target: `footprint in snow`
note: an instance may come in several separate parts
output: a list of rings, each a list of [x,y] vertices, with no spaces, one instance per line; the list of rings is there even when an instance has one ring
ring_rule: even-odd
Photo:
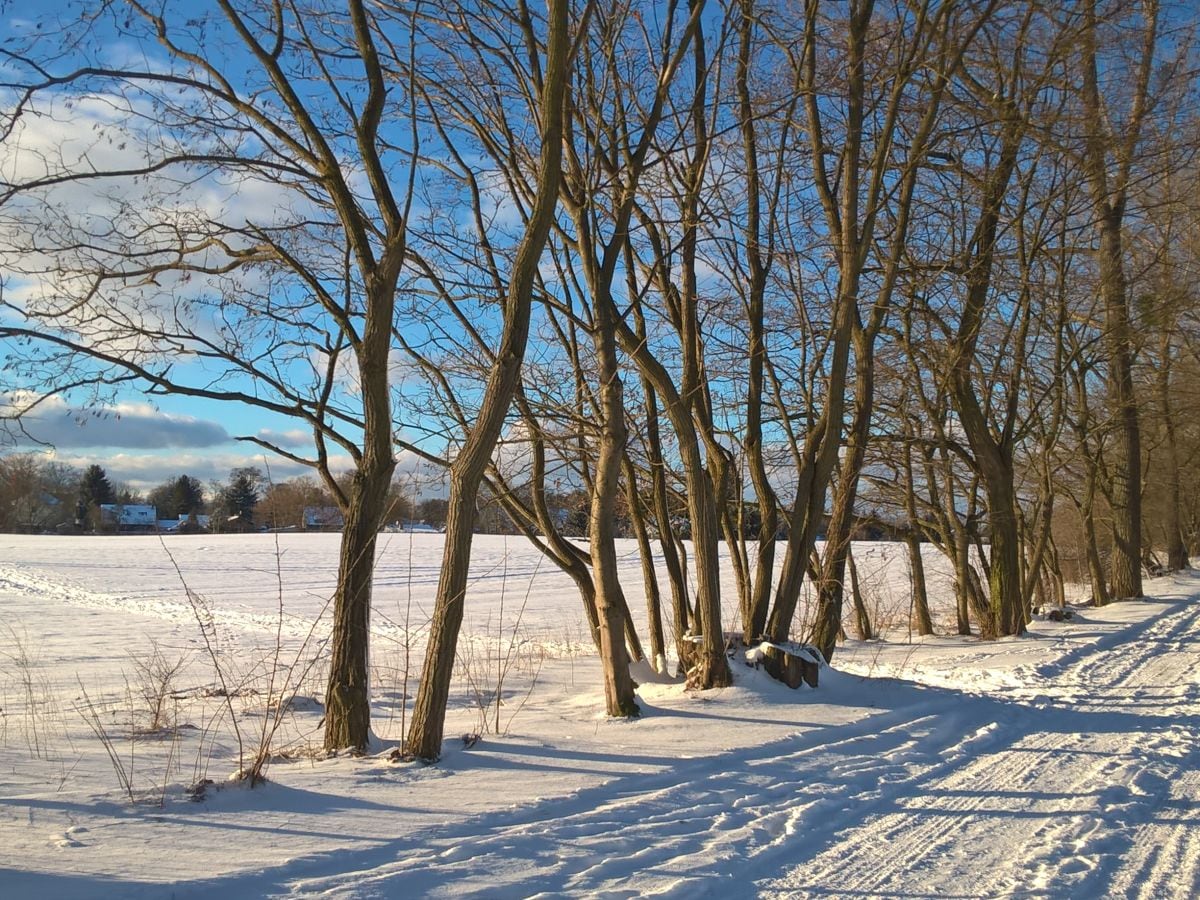
[[[1083,874],[1090,872],[1096,868],[1095,862],[1085,857],[1079,856],[1075,856],[1066,860],[1059,866],[1058,873],[1063,876]]]

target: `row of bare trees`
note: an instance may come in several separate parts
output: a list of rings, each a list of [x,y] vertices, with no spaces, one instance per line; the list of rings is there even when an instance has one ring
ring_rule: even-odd
[[[445,557],[406,749],[425,760],[439,756],[480,492],[496,498],[510,518],[577,586],[603,662],[608,713],[637,714],[629,660],[675,656],[696,689],[729,684],[721,559],[726,558],[744,640],[807,638],[832,657],[855,573],[850,539],[870,523],[902,536],[911,553],[917,630],[934,628],[921,566],[921,544],[934,543],[955,565],[958,629],[992,637],[1022,633],[1036,601],[1063,597],[1063,580],[1086,577],[1097,600],[1140,595],[1143,558],[1161,548],[1168,567],[1184,566],[1196,524],[1186,501],[1193,437],[1182,411],[1196,368],[1192,269],[1197,239],[1192,13],[1147,0],[908,2],[547,0],[544,9],[498,0],[296,5],[278,0],[219,0],[209,11],[125,0],[68,22],[45,22],[4,49],[2,331],[12,380],[7,416],[30,415],[51,394],[85,394],[98,403],[128,387],[249,405],[309,428],[314,452],[301,455],[261,433],[244,438],[313,469],[345,515],[327,697],[325,746],[364,748],[370,739],[368,643],[374,551],[399,450],[413,452],[448,472]],[[646,568],[647,649],[617,577],[616,507],[626,508]],[[567,484],[590,497],[588,546],[570,541],[545,496]],[[1143,536],[1143,494],[1154,501],[1156,529]],[[810,624],[797,636],[797,611],[812,589]],[[349,457],[353,477],[334,478],[333,462]],[[873,625],[860,603],[853,619],[866,637]]]

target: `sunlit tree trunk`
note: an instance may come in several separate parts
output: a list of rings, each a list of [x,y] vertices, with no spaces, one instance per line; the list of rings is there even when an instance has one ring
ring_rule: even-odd
[[[1131,322],[1122,233],[1130,178],[1150,99],[1150,85],[1157,37],[1158,3],[1152,0],[1140,4],[1140,54],[1131,71],[1117,70],[1126,77],[1119,79],[1121,89],[1128,88],[1129,108],[1119,125],[1101,94],[1097,41],[1098,20],[1095,0],[1086,0],[1080,45],[1082,92],[1086,146],[1084,163],[1098,234],[1099,285],[1105,320],[1104,336],[1108,353],[1108,383],[1118,431],[1109,454],[1109,493],[1112,516],[1111,593],[1117,599],[1142,596],[1142,535],[1141,434],[1133,376],[1134,336]],[[1119,86],[1109,73],[1113,92]]]
[[[458,636],[462,622],[479,488],[518,384],[530,326],[532,291],[539,261],[553,221],[561,178],[564,91],[567,82],[569,39],[566,0],[548,0],[548,29],[541,99],[541,155],[535,202],[515,259],[505,300],[503,335],[492,365],[478,417],[450,469],[450,487],[444,551],[421,679],[407,741],[408,751],[418,758],[435,760],[440,757],[445,715]]]

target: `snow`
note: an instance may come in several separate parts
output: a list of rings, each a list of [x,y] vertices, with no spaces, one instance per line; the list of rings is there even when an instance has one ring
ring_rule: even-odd
[[[1188,897],[1200,895],[1200,647],[1200,579],[1189,574],[1147,582],[1153,598],[1082,611],[1070,622],[1036,621],[1028,636],[987,643],[956,636],[910,637],[903,549],[879,543],[854,549],[877,616],[892,628],[885,641],[845,642],[815,689],[791,690],[738,660],[732,688],[695,695],[644,664],[634,669],[643,716],[634,722],[604,719],[599,671],[572,586],[518,539],[479,535],[444,758],[434,767],[388,759],[402,731],[405,671],[412,694],[437,575],[441,535],[387,534],[380,542],[373,636],[373,703],[378,745],[367,758],[320,757],[321,623],[334,585],[337,535],[277,535],[80,538],[0,536],[0,884],[1,898],[191,897],[900,896]],[[157,647],[161,661],[184,661],[168,692],[169,715],[179,727],[150,733],[139,678]],[[226,781],[239,765],[231,714],[248,746],[277,725],[267,783],[251,791]],[[633,544],[622,546],[622,573],[630,604],[641,611],[640,569]],[[221,697],[195,612],[215,625],[209,632],[233,697]],[[944,567],[930,576],[942,631],[952,612]],[[131,781],[132,802],[88,717],[93,715]],[[491,692],[500,673],[504,682],[498,734]],[[204,775],[215,782],[194,802],[186,789]]]

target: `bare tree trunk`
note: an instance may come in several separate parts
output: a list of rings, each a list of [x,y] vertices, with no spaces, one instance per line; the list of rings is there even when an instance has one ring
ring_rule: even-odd
[[[856,632],[859,639],[864,641],[873,639],[875,635],[870,616],[861,592],[861,587],[857,567],[851,551],[847,546],[846,561],[849,573],[855,620]]]
[[[1112,78],[1130,87],[1128,113],[1118,124],[1101,98],[1097,42],[1096,0],[1088,0],[1084,7],[1084,26],[1081,36],[1082,93],[1087,141],[1084,163],[1099,235],[1098,259],[1100,292],[1105,315],[1104,336],[1108,352],[1110,394],[1117,423],[1117,437],[1110,460],[1113,547],[1111,556],[1112,594],[1118,599],[1142,596],[1141,435],[1133,378],[1133,337],[1125,272],[1122,229],[1131,172],[1149,104],[1150,85],[1157,39],[1158,4],[1152,0],[1141,5],[1142,24],[1140,58],[1126,79]]]
[[[1108,590],[1104,568],[1101,560],[1096,529],[1094,508],[1097,485],[1097,470],[1095,464],[1088,462],[1086,471],[1084,495],[1078,507],[1084,532],[1086,557],[1092,584],[1093,605],[1097,607],[1107,605],[1111,598]]]
[[[1160,324],[1159,345],[1159,368],[1156,379],[1157,395],[1164,428],[1166,463],[1166,479],[1165,492],[1167,501],[1163,526],[1166,539],[1167,565],[1168,571],[1178,571],[1188,568],[1189,564],[1187,549],[1183,541],[1181,506],[1181,484],[1178,443],[1176,434],[1175,413],[1171,403],[1171,332]]]
[[[662,673],[666,671],[666,652],[657,569],[637,485],[636,470],[626,453],[623,462],[628,506],[638,545],[646,597],[652,664],[655,671]]]
[[[956,69],[975,31],[991,13],[991,4],[980,11],[980,18],[960,32],[945,27],[949,6],[918,5],[912,33],[903,35],[913,43],[881,77],[889,84],[882,97],[868,96],[867,64],[876,58],[867,51],[875,6],[870,2],[845,3],[845,40],[844,111],[837,126],[842,131],[839,149],[826,137],[832,124],[825,105],[817,100],[824,88],[818,85],[818,19],[823,6],[811,0],[804,5],[804,33],[799,60],[815,193],[822,206],[839,277],[825,372],[825,406],[818,420],[809,426],[802,452],[797,453],[796,498],[789,519],[789,541],[766,631],[774,641],[786,639],[797,606],[805,562],[812,550],[841,441],[851,345],[854,341],[859,384],[858,417],[869,420],[872,405],[871,348],[895,283],[919,161],[935,120],[934,113],[950,72]],[[900,115],[914,73],[927,66],[942,73],[924,100],[927,112],[906,150],[909,158],[892,223],[899,238],[893,245],[884,281],[864,335],[858,308],[862,274],[876,239],[876,224],[894,198],[892,189],[883,191]],[[851,516],[861,463],[843,468],[844,515]],[[834,632],[833,614],[841,603],[832,595],[821,617],[822,641],[829,648]],[[962,36],[957,46],[948,41],[933,51],[929,39],[933,34]],[[860,453],[865,446],[867,432],[859,429]],[[839,591],[840,577],[828,581],[833,592]],[[839,534],[831,533],[836,555]],[[930,64],[926,52],[938,58]],[[836,164],[830,169],[826,156]]]
[[[361,245],[358,252],[364,260],[376,259],[376,265],[367,264],[363,273],[367,303],[355,352],[363,412],[362,448],[348,491],[340,494],[344,523],[339,556],[338,588],[334,598],[330,669],[327,685],[324,744],[326,750],[348,749],[366,751],[370,734],[369,664],[369,632],[376,538],[387,512],[387,496],[395,466],[389,369],[396,288],[405,259],[406,235],[402,216],[376,157],[369,155],[368,176],[386,212],[387,238],[377,255]],[[365,120],[359,138],[365,145],[372,146],[382,112],[386,87],[365,8],[357,1],[351,5],[351,17],[360,54],[366,64],[368,93],[363,109]],[[323,472],[328,483],[334,484],[327,466]],[[343,213],[343,224],[353,219],[348,210]]]
[[[922,530],[917,511],[914,475],[912,461],[912,441],[911,424],[906,418],[903,453],[905,511],[908,520],[905,541],[909,556],[912,599],[918,634],[929,635],[934,633],[928,600],[927,585],[921,547]]]
[[[731,503],[728,497],[726,502],[720,504],[721,529],[729,555],[729,565],[732,570],[741,618],[744,624],[751,605],[752,579],[747,542],[745,538],[743,517],[744,505],[739,497],[736,501],[739,510],[736,516],[730,508]],[[742,484],[739,478],[735,483],[737,488],[741,490]],[[727,489],[721,493],[730,494]]]
[[[767,351],[765,329],[765,294],[770,268],[774,234],[763,234],[759,149],[755,123],[756,119],[749,82],[752,59],[753,30],[758,21],[754,0],[741,0],[736,82],[745,166],[747,203],[744,229],[749,280],[746,304],[748,335],[749,376],[746,401],[746,422],[743,448],[759,510],[758,547],[753,580],[742,608],[743,642],[749,644],[763,636],[769,607],[779,525],[778,501],[768,475],[764,457],[762,421],[765,359]]]
[[[960,423],[969,443],[986,493],[991,545],[987,568],[989,578],[988,609],[979,628],[984,639],[1024,633],[1025,618],[1021,609],[1020,546],[1015,503],[1012,437],[1010,428],[995,438],[979,399],[972,371],[992,279],[997,235],[1004,199],[1014,172],[1026,124],[1013,98],[1001,98],[1003,129],[997,163],[989,171],[971,244],[973,251],[968,260],[963,310],[953,347],[950,384]]]
[[[689,683],[703,690],[732,684],[721,619],[720,559],[719,554],[721,511],[726,487],[721,476],[721,449],[713,437],[704,364],[697,280],[697,262],[701,197],[705,187],[710,141],[707,123],[707,88],[709,69],[703,27],[698,27],[692,44],[695,86],[690,116],[696,146],[686,171],[682,201],[681,274],[678,317],[682,355],[681,400],[688,408],[691,435],[678,434],[689,484],[689,502],[695,558],[699,639],[688,675]],[[706,439],[707,460],[702,459],[696,430]],[[688,0],[694,14],[703,8],[704,0]]]
[[[862,154],[865,89],[865,49],[872,11],[872,3],[851,3],[848,15],[845,145],[839,158],[837,177],[832,179],[826,167],[821,108],[817,101],[817,26],[818,4],[810,0],[805,5],[805,32],[802,62],[805,85],[811,91],[805,97],[816,189],[824,210],[838,264],[838,282],[827,374],[826,408],[806,438],[796,474],[796,494],[789,520],[789,535],[774,602],[768,620],[767,633],[774,642],[787,640],[800,594],[806,562],[813,549],[841,439],[850,349],[857,309],[861,269],[865,261],[862,250],[864,236],[860,231]]]
[[[1065,589],[1063,575],[1061,569],[1061,562],[1057,545],[1052,533],[1047,547],[1046,564],[1046,574],[1053,596],[1053,603],[1060,608],[1065,607]]]
[[[978,577],[972,563],[970,534],[955,505],[955,493],[953,489],[953,473],[948,454],[945,459],[947,483],[946,498],[946,513],[953,530],[954,540],[954,558],[957,598],[956,604],[958,633],[962,635],[970,634],[970,612],[975,612],[981,636],[987,639],[996,637],[990,611],[979,587]],[[966,512],[968,516],[974,512],[977,481],[968,490],[967,507]]]
[[[1001,635],[1018,635],[1024,632],[1026,622],[1020,572],[1021,544],[1011,480],[1005,479],[987,487],[990,532],[989,575],[989,610]]]
[[[1131,334],[1126,297],[1120,217],[1107,210],[1100,221],[1100,276],[1101,292],[1105,302],[1106,326],[1105,332],[1109,349],[1109,382],[1118,425],[1117,439],[1113,444],[1108,466],[1111,477],[1109,493],[1112,516],[1113,547],[1110,560],[1112,593],[1115,599],[1142,597],[1141,470],[1141,435],[1137,405],[1133,384]]]
[[[689,630],[691,619],[691,608],[686,589],[683,564],[676,546],[675,531],[671,520],[665,462],[662,451],[658,405],[654,386],[643,370],[641,377],[648,463],[650,469],[652,507],[672,599],[672,624],[676,645],[677,658],[682,660],[684,651],[682,644],[684,636]],[[647,339],[645,320],[636,288],[631,286],[629,294],[635,298],[632,309],[636,330],[636,339],[641,346],[645,346]],[[633,265],[627,252],[628,277],[633,278]]]
[[[812,639],[827,661],[832,659],[843,610],[845,571],[850,558],[855,506],[859,480],[865,460],[874,403],[874,366],[873,351],[874,335],[865,333],[854,308],[854,321],[856,388],[854,415],[844,454],[839,467],[817,590],[817,602]]]
[[[417,758],[435,760],[440,756],[446,708],[458,635],[461,627],[479,488],[519,381],[530,325],[532,290],[539,261],[553,221],[561,179],[564,92],[567,81],[569,40],[566,0],[547,0],[549,25],[541,99],[541,155],[536,197],[512,270],[505,305],[503,335],[490,372],[479,415],[450,471],[450,491],[443,558],[422,675],[406,745]]]
[[[638,126],[625,120],[626,109],[609,107],[611,85],[588,81],[579,90],[583,119],[578,130],[587,139],[577,147],[575,120],[568,121],[570,145],[569,177],[564,183],[564,199],[575,223],[573,241],[583,261],[586,282],[592,295],[592,331],[599,371],[601,439],[592,493],[591,547],[596,583],[609,714],[630,715],[637,714],[623,646],[616,648],[617,639],[605,633],[606,619],[614,608],[623,614],[630,648],[637,659],[644,655],[616,575],[616,558],[612,517],[621,466],[625,456],[626,433],[623,389],[617,357],[617,339],[627,343],[629,328],[613,298],[613,284],[619,261],[630,257],[629,224],[636,202],[638,185],[668,98],[668,88],[692,45],[701,56],[703,43],[701,20],[704,0],[689,1],[689,16],[674,45],[665,45],[653,99]],[[623,61],[608,32],[602,32],[598,49],[615,78]],[[592,200],[600,184],[611,186],[615,196],[597,204]],[[611,210],[611,229],[607,240],[602,240],[601,210]],[[642,326],[641,311],[635,298],[635,320]],[[595,121],[605,122],[599,133],[592,134]],[[618,121],[605,121],[608,112]],[[631,283],[631,297],[639,296]]]
[[[1041,485],[1038,512],[1035,522],[1035,533],[1026,537],[1025,543],[1029,550],[1025,576],[1023,593],[1027,599],[1031,596],[1034,586],[1042,584],[1049,562],[1048,552],[1052,541],[1052,525],[1055,502],[1055,491],[1049,460],[1049,448],[1047,448],[1046,457],[1043,461],[1043,476]]]
[[[855,489],[839,483],[834,492],[832,513],[826,536],[825,549],[819,570],[815,614],[812,629],[812,641],[827,661],[831,660],[836,649],[836,642],[841,623],[845,591],[846,569],[851,560],[852,511]],[[848,469],[853,461],[843,460],[842,477],[852,477]],[[859,448],[851,448],[853,454]]]
[[[914,614],[918,635],[932,635],[934,631],[928,598],[926,575],[923,562],[921,541],[915,532],[910,532],[905,540],[910,562],[910,581]]]
[[[672,599],[673,627],[676,641],[677,658],[682,659],[681,641],[690,628],[692,617],[692,612],[685,581],[685,564],[678,552],[674,528],[671,520],[666,477],[666,466],[662,455],[657,408],[652,385],[643,377],[643,388],[647,413],[647,427],[651,472],[651,486],[655,519]]]
[[[622,383],[616,353],[612,317],[615,312],[610,303],[603,299],[595,305],[593,325],[598,367],[600,432],[593,485],[589,533],[599,619],[607,715],[620,717],[637,716],[639,711],[629,670],[629,661],[623,638],[625,601],[620,587],[614,538],[615,503],[626,437]]]
[[[330,669],[326,693],[324,747],[330,750],[351,749],[362,752],[367,749],[370,733],[369,672],[369,631],[376,538],[386,512],[385,503],[394,465],[390,450],[390,422],[384,434],[385,455],[369,471],[362,465],[354,474],[349,493],[339,554],[338,585],[334,599],[330,651]]]

